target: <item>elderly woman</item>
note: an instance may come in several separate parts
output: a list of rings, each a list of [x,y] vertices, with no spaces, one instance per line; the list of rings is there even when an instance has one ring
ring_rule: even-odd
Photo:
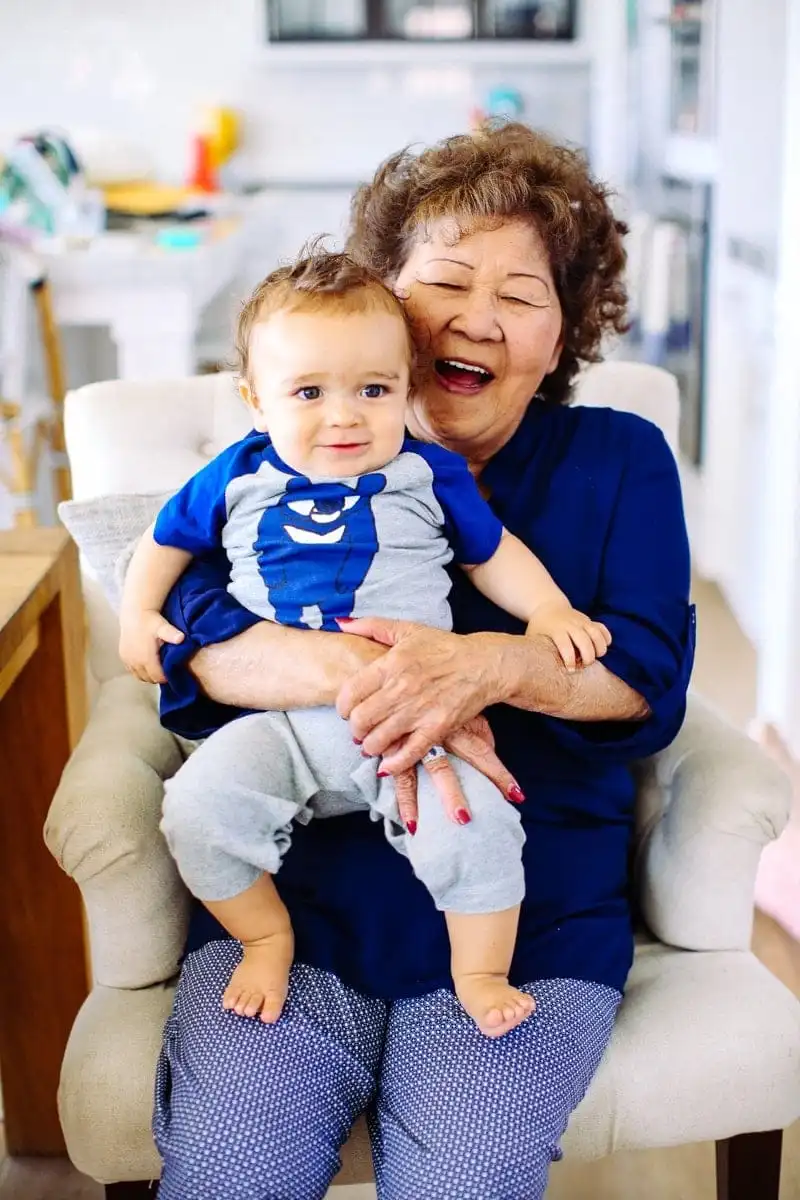
[[[410,431],[465,455],[499,519],[541,557],[574,605],[608,626],[614,640],[602,663],[570,675],[547,639],[525,638],[522,627],[456,576],[453,585],[454,634],[376,618],[353,622],[343,634],[299,630],[258,621],[226,594],[227,560],[195,562],[173,593],[167,615],[187,634],[181,646],[166,647],[162,717],[173,730],[197,738],[246,711],[335,704],[368,754],[381,756],[396,778],[405,819],[413,819],[416,764],[437,742],[476,765],[508,791],[516,781],[528,798],[523,810],[526,886],[511,981],[536,997],[536,1014],[502,1039],[490,1041],[467,1018],[450,990],[446,927],[425,889],[362,813],[300,827],[276,882],[293,921],[298,957],[283,1018],[273,1027],[224,1013],[219,1000],[240,949],[198,909],[159,1066],[154,1129],[164,1162],[161,1200],[321,1200],[338,1169],[338,1152],[358,1114],[367,1111],[380,1200],[535,1200],[542,1197],[570,1114],[588,1087],[608,1042],[633,953],[627,867],[635,795],[628,764],[667,745],[681,726],[693,648],[688,551],[676,465],[657,428],[628,414],[567,406],[580,364],[598,360],[601,337],[624,324],[622,227],[580,156],[516,124],[391,157],[355,196],[348,249],[394,287],[431,352],[431,372],[408,417]],[[463,823],[469,812],[444,759],[432,761],[444,802]]]

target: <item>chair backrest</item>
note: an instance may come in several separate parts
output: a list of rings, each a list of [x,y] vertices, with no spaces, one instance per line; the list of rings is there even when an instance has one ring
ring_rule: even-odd
[[[135,382],[113,381],[89,385],[68,394],[65,406],[65,432],[75,499],[86,499],[108,494],[161,492],[176,488],[224,448],[245,434],[250,427],[248,413],[240,399],[231,374],[219,374],[168,382]],[[643,364],[613,361],[590,367],[581,375],[576,392],[576,403],[614,407],[639,414],[660,426],[673,449],[677,442],[678,394],[676,379],[664,370]],[[95,582],[85,577],[84,584],[90,631],[90,667],[97,679],[104,680],[123,671],[116,652],[117,627],[115,618]]]

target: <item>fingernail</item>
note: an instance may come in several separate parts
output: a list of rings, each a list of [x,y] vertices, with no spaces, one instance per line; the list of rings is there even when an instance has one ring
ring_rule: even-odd
[[[353,737],[353,741],[355,745],[361,745],[363,740],[355,737]]]
[[[525,802],[526,797],[517,783],[513,783],[509,788],[507,794],[509,800],[516,804],[521,804]]]
[[[367,759],[374,757],[374,756],[363,750],[361,752],[361,756]]]
[[[414,820],[409,820],[406,825],[407,830],[410,835],[413,836],[415,835],[417,828],[417,822]]]
[[[455,820],[461,825],[465,825],[471,821],[471,817],[468,811],[463,808],[459,808],[454,812]]]
[[[338,624],[348,624],[353,622],[355,618],[348,617],[343,618],[336,618]]]
[[[378,778],[384,778],[388,777],[391,773],[387,770],[381,768],[376,773]]]

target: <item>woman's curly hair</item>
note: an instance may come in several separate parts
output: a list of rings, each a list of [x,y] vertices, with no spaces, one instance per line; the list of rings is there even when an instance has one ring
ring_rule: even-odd
[[[626,258],[622,240],[628,228],[612,212],[607,188],[591,178],[585,157],[576,149],[558,145],[545,135],[517,122],[484,127],[475,133],[453,136],[417,153],[408,147],[384,161],[370,182],[359,187],[353,198],[347,248],[351,255],[389,283],[395,279],[407,258],[415,237],[438,218],[453,218],[464,233],[515,218],[531,220],[547,248],[563,315],[563,348],[558,367],[541,383],[540,394],[552,402],[568,402],[574,378],[582,364],[601,360],[601,341],[608,331],[625,332],[627,296],[623,275]]]

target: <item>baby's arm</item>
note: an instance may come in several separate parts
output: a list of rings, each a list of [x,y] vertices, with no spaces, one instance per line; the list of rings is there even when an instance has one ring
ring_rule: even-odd
[[[606,652],[611,639],[607,628],[575,610],[539,559],[515,536],[504,532],[495,554],[482,564],[464,567],[476,587],[488,598],[511,614],[526,622],[528,635],[547,635],[555,644],[567,668],[576,669],[576,649],[584,667],[589,665]]]
[[[119,653],[126,667],[144,682],[163,683],[165,679],[159,658],[159,647],[164,642],[176,644],[183,640],[183,633],[167,622],[160,612],[172,587],[177,581],[194,556],[187,551],[155,542],[152,524],[142,538],[133,555],[126,575],[120,612],[120,636]]]

